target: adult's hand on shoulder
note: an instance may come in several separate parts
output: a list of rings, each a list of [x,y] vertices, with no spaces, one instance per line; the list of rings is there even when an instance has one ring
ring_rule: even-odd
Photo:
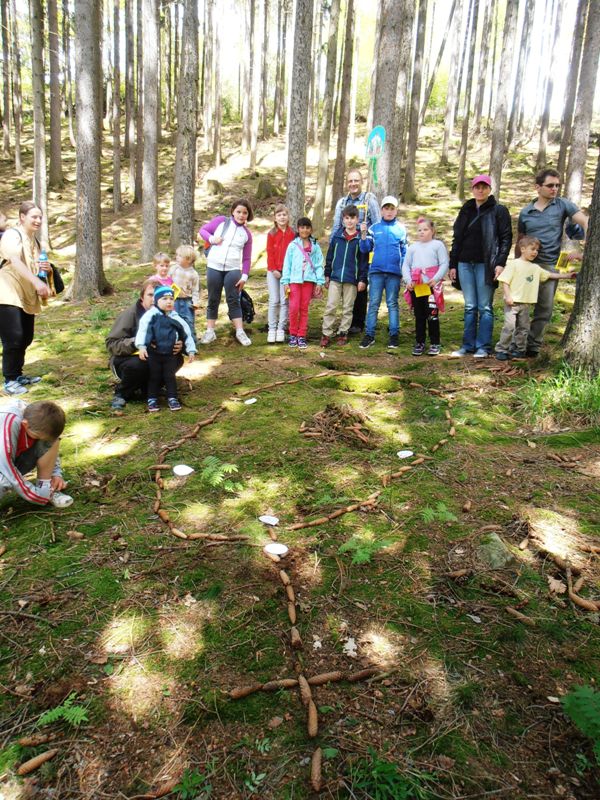
[[[449,271],[449,275],[450,279],[452,282],[456,281],[457,275],[457,271],[455,268],[451,268]]]

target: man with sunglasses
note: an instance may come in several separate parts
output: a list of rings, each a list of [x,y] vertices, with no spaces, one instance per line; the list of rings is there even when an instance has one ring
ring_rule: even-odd
[[[547,168],[536,174],[535,185],[538,197],[521,210],[518,220],[518,239],[525,235],[534,237],[541,242],[536,262],[547,271],[556,272],[556,266],[560,253],[565,221],[569,218],[572,222],[580,225],[587,234],[588,217],[572,202],[558,196],[560,185],[559,173],[555,169]],[[551,318],[557,281],[548,281],[540,284],[537,302],[535,306],[527,344],[527,356],[533,357],[537,356],[542,344],[544,331]]]

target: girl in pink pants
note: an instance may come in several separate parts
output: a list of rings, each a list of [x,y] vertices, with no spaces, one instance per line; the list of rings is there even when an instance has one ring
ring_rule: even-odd
[[[288,245],[284,261],[281,282],[289,299],[289,347],[307,348],[306,336],[308,321],[308,312],[311,299],[322,295],[322,287],[325,283],[323,254],[318,243],[312,236],[312,224],[310,219],[302,217],[297,222],[298,236]]]

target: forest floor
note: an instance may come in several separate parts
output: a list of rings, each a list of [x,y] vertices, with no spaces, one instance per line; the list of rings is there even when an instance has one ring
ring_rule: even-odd
[[[600,541],[600,431],[548,415],[533,421],[522,390],[557,372],[560,355],[558,343],[572,302],[572,289],[560,290],[542,358],[509,365],[448,357],[462,339],[462,297],[449,288],[442,326],[443,356],[412,358],[412,321],[403,309],[399,350],[387,352],[383,316],[376,346],[365,353],[354,339],[347,347],[318,348],[323,302],[312,304],[308,352],[267,345],[264,242],[271,199],[257,204],[255,262],[249,287],[257,309],[250,349],[237,346],[222,316],[217,340],[179,374],[183,411],[148,416],[143,404],[129,403],[121,417],[109,411],[113,383],[102,342],[118,312],[132,302],[149,267],[138,264],[140,208],[103,218],[107,274],[117,293],[90,303],[53,302],[39,320],[27,363],[45,377],[27,398],[54,398],[69,414],[61,452],[74,504],[66,510],[34,509],[15,497],[0,505],[1,542],[6,549],[0,560],[0,798],[130,798],[169,796],[180,798],[312,798],[310,758],[318,745],[323,753],[322,798],[511,798],[598,798],[600,789],[591,746],[563,713],[559,698],[575,686],[600,682],[598,616],[566,600],[564,571],[554,558],[568,558],[584,580],[583,597],[600,595],[599,559],[584,549]],[[416,180],[428,190],[420,205],[400,209],[412,237],[418,212],[432,213],[446,242],[458,206],[450,175],[435,165],[436,130],[427,129]],[[230,690],[296,676],[299,670],[310,676],[340,670],[343,679],[312,687],[319,720],[317,737],[308,737],[307,714],[296,688],[259,691],[234,701]],[[212,198],[198,188],[198,222],[209,218],[237,195],[253,196],[257,180],[232,151],[219,176],[227,197]],[[73,259],[75,190],[73,182],[50,198],[53,252],[64,267]],[[531,195],[532,151],[525,145],[506,168],[504,200],[515,214]],[[193,465],[187,479],[164,470],[161,508],[186,535],[244,537],[234,541],[177,538],[155,512],[155,463]],[[278,139],[262,145],[259,173],[281,186],[285,173]],[[508,564],[493,570],[481,561],[479,545],[492,532],[507,543]],[[280,517],[275,535],[291,549],[279,565],[267,559],[261,549],[271,539],[261,514]],[[285,568],[294,589],[302,650],[291,650],[287,595],[278,569]],[[27,196],[26,183],[0,165],[7,206]],[[57,755],[25,779],[16,777],[17,765],[51,748]],[[290,529],[294,523],[319,519],[352,505],[359,507],[313,527]],[[160,155],[165,185],[170,185],[173,152],[165,145]],[[407,463],[396,455],[406,448],[427,459],[394,476]],[[167,243],[169,196],[161,198],[161,241]],[[469,170],[477,174],[486,160],[484,144],[470,156]],[[346,679],[369,667],[375,673],[355,683]],[[107,149],[104,192],[110,183],[110,154]],[[214,422],[185,437],[219,410]],[[42,724],[49,709],[58,721]]]

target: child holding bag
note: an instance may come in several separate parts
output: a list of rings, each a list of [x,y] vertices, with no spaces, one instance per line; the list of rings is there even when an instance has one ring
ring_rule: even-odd
[[[312,221],[306,217],[302,217],[297,221],[298,236],[288,245],[284,260],[281,282],[289,299],[289,346],[293,348],[307,349],[306,335],[308,326],[308,312],[311,298],[322,296],[322,287],[325,283],[323,254],[319,245],[312,235]]]

